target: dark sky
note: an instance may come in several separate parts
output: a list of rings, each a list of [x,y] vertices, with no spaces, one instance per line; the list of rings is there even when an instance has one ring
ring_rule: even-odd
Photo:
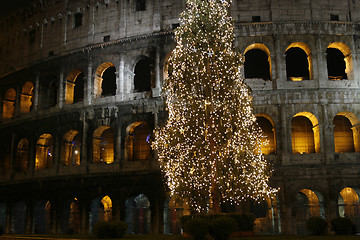
[[[10,12],[16,9],[17,8],[21,8],[27,6],[33,0],[0,0],[1,5],[0,10],[0,15],[2,16],[6,15]]]

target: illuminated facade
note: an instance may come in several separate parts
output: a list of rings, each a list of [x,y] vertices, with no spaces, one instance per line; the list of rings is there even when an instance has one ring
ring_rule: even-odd
[[[0,150],[0,225],[9,233],[63,233],[70,232],[89,233],[97,220],[120,220],[128,221],[130,233],[179,233],[178,217],[187,213],[186,204],[176,199],[167,199],[155,153],[150,148],[153,129],[166,121],[166,109],[160,96],[162,80],[168,73],[167,65],[168,57],[175,45],[172,30],[179,25],[178,16],[185,7],[185,1],[169,0],[100,0],[96,1],[34,0],[29,4],[0,19]],[[244,59],[244,74],[254,96],[254,110],[268,142],[262,149],[275,168],[270,185],[281,188],[276,202],[265,201],[259,205],[249,203],[247,208],[257,215],[255,232],[306,234],[305,220],[312,216],[321,216],[329,220],[337,216],[350,216],[360,232],[360,210],[359,203],[360,185],[359,172],[360,80],[359,39],[360,3],[333,1],[234,1],[230,11],[235,21],[236,44]]]

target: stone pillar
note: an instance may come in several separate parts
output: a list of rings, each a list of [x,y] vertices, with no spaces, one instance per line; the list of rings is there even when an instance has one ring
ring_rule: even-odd
[[[323,48],[320,36],[318,34],[315,38],[316,52],[317,50],[316,56],[316,60],[315,57],[313,59],[316,61],[317,65],[316,72],[317,70],[317,79],[319,83],[319,87],[322,88],[326,88],[328,79],[327,67],[326,54],[326,49]]]
[[[61,146],[61,140],[59,139],[63,139],[60,137],[58,132],[56,132],[56,136],[54,136],[54,149],[54,159],[53,157],[54,164],[53,168],[55,168],[57,174],[59,171],[60,162]]]
[[[10,201],[6,201],[6,226],[4,228],[4,233],[12,233],[12,209],[13,205]]]
[[[15,162],[16,158],[15,158],[17,146],[16,145],[15,138],[16,140],[16,136],[13,132],[11,142],[10,159],[9,167],[10,175],[9,175],[11,178],[12,179],[15,174],[16,170],[16,164]]]
[[[36,75],[34,87],[34,101],[33,110],[36,111],[38,110],[40,101],[40,74],[39,71]]]
[[[282,157],[282,165],[286,165],[290,164],[290,155],[292,154],[291,133],[290,128],[291,130],[291,126],[289,126],[287,117],[287,111],[286,106],[281,105],[277,108],[279,108],[280,116],[280,124],[279,128],[277,142],[279,143],[276,145],[280,146],[277,148],[280,149],[280,153]]]
[[[153,97],[157,97],[160,96],[161,90],[161,77],[160,60],[160,49],[157,47],[155,51],[155,67],[155,85],[153,89],[152,88],[152,93]]]
[[[117,95],[121,95],[121,100],[123,97],[125,85],[124,87],[125,78],[124,76],[125,66],[124,59],[123,55],[121,55],[118,69],[120,70],[118,70],[117,87]]]
[[[334,152],[335,148],[334,141],[334,128],[332,120],[328,118],[328,115],[332,116],[332,112],[329,112],[328,105],[324,104],[322,106],[323,126],[324,124],[323,131],[320,133],[322,134],[321,139],[324,142],[320,145],[322,146],[321,152],[324,153],[326,163],[333,163],[334,159]]]
[[[64,100],[65,94],[64,95],[65,89],[64,91],[65,87],[66,81],[63,80],[65,80],[64,77],[64,70],[63,67],[60,71],[59,76],[59,83],[58,100],[58,104],[57,102],[58,107],[62,108],[64,104]]]
[[[122,159],[121,156],[122,154],[121,149],[122,141],[121,137],[122,129],[121,118],[118,118],[117,121],[117,125],[115,131],[116,131],[115,133],[114,152],[114,160],[115,164],[121,167],[122,164],[121,159]]]
[[[27,201],[26,204],[26,213],[25,228],[25,232],[26,234],[30,234],[34,232],[32,232],[33,224],[33,202],[31,201]]]
[[[84,98],[84,104],[87,105],[91,105],[91,104],[93,100],[92,94],[93,92],[93,86],[92,68],[92,64],[91,59],[89,59],[87,75],[86,81],[84,85],[85,85]]]
[[[88,156],[87,151],[88,147],[87,146],[87,138],[88,138],[87,134],[88,128],[88,124],[86,120],[86,113],[85,111],[81,114],[82,128],[82,136],[81,149],[80,162],[80,166],[84,165],[87,169],[88,161]]]
[[[80,233],[83,234],[90,234],[89,229],[89,205],[90,205],[86,198],[84,198],[79,202],[80,220]]]
[[[150,208],[151,210],[151,233],[154,234],[159,234],[163,233],[163,217],[164,205],[164,201],[160,198],[162,197],[158,195],[153,199],[152,200]]]
[[[15,110],[14,108],[14,116],[19,116],[21,112],[20,111],[20,102],[22,98],[21,97],[21,91],[19,85],[16,90],[16,96],[14,106]]]
[[[286,80],[287,82],[286,75],[286,70],[285,55],[282,51],[284,50],[281,48],[280,37],[279,35],[273,35],[274,42],[275,48],[275,62],[274,66],[276,70],[275,73],[277,75],[273,76],[276,81],[276,88],[279,89],[284,88],[280,85],[283,85]]]
[[[356,152],[360,152],[360,145],[359,140],[360,142],[360,135],[359,137],[360,131],[360,124],[359,124],[357,125],[356,125],[351,128],[353,132],[354,147],[355,151]]]

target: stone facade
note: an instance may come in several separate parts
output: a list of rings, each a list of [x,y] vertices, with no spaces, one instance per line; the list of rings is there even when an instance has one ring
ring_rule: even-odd
[[[176,218],[184,209],[167,198],[155,154],[148,149],[147,140],[137,140],[136,136],[147,137],[153,129],[166,121],[166,109],[160,95],[162,80],[166,75],[167,59],[175,45],[172,31],[179,23],[179,15],[185,7],[185,1],[169,0],[164,1],[154,0],[47,0],[33,2],[0,19],[0,140],[0,224],[6,232],[27,233],[62,233],[70,231],[89,233],[97,220],[122,219],[130,224],[130,232],[177,233]],[[270,184],[281,189],[276,202],[267,201],[256,221],[256,232],[306,234],[305,221],[312,216],[321,216],[329,220],[337,216],[348,216],[360,227],[360,210],[359,205],[360,183],[359,127],[360,47],[360,1],[291,1],[287,0],[247,1],[234,0],[230,11],[234,19],[237,47],[244,57],[246,81],[253,91],[255,114],[267,121],[271,148],[266,156],[275,168]],[[251,53],[255,58],[264,53],[267,76],[249,75]],[[304,71],[292,74],[303,62],[306,66]],[[332,75],[331,61],[340,66]],[[343,57],[332,59],[331,51]],[[291,63],[291,56],[300,60]]]

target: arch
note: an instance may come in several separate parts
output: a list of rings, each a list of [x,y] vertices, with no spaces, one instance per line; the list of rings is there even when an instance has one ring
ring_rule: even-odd
[[[58,102],[58,96],[59,84],[57,79],[55,77],[50,83],[48,89],[48,107],[55,107]]]
[[[292,119],[291,126],[292,152],[301,154],[306,153],[320,153],[320,134],[318,122],[317,118],[313,114],[309,112],[300,112],[295,115]]]
[[[341,190],[341,191],[338,198],[338,206],[339,216],[341,217],[345,217],[349,218],[356,224],[360,223],[360,204],[359,199],[360,193],[360,189],[356,188],[346,187]]]
[[[128,126],[127,130],[126,145],[126,159],[129,160],[149,160],[149,159],[151,155],[151,147],[150,142],[151,134],[150,129],[147,123],[145,122],[135,122]]]
[[[262,129],[264,137],[262,140],[261,149],[263,154],[272,154],[276,152],[276,134],[274,125],[274,121],[268,116],[264,114],[257,114],[256,116],[256,120],[261,129]]]
[[[28,171],[29,165],[29,141],[25,138],[24,138],[20,140],[17,146],[16,159],[15,171],[18,172],[25,173]]]
[[[93,199],[91,203],[90,214],[89,223],[90,221],[90,231],[91,233],[93,227],[96,222],[101,221],[111,221],[112,219],[112,202],[111,198],[107,195],[103,197],[97,197]]]
[[[98,97],[112,94],[117,92],[116,91],[116,76],[113,80],[113,72],[115,75],[116,70],[114,64],[110,62],[105,62],[100,65],[97,69],[95,73],[94,88],[94,92],[96,97]],[[105,78],[106,83],[104,83],[106,86],[106,90],[104,93],[103,90],[104,73],[110,68],[111,69],[109,72],[110,77],[109,75],[108,77],[106,73],[106,80]],[[115,80],[115,89],[113,89],[114,84],[114,80]]]
[[[36,151],[35,166],[35,170],[37,170],[49,168],[52,166],[54,152],[53,151],[53,138],[51,134],[42,134],[39,138],[36,145]]]
[[[109,164],[113,163],[114,159],[114,137],[113,132],[110,126],[100,126],[94,131],[93,138],[93,163],[104,163]]]
[[[165,201],[164,206],[164,234],[180,234],[181,232],[180,218],[185,215],[190,215],[190,208],[187,201],[185,201],[181,198],[177,196],[172,196],[169,200],[169,198]]]
[[[45,234],[49,233],[50,225],[50,220],[51,222],[50,215],[51,205],[49,201],[43,200],[39,200],[34,204],[33,227],[32,232],[36,234]]]
[[[80,227],[80,215],[79,202],[77,198],[74,198],[71,202],[69,208],[69,227],[67,230],[68,232],[75,233],[79,233]]]
[[[33,93],[34,85],[30,80],[23,85],[21,93],[20,106],[20,112],[22,113],[26,113],[31,111],[32,105]]]
[[[353,113],[344,111],[345,112],[340,112],[335,116],[333,120],[334,130],[334,134],[335,152],[360,152],[360,122],[357,116]]]
[[[255,43],[250,45],[245,49],[244,53],[245,59],[244,66],[245,74],[245,78],[261,78],[265,80],[271,80],[271,63],[270,52],[268,48],[263,44],[257,43]]]
[[[3,138],[6,140],[2,142],[0,146],[2,150],[0,154],[0,174],[2,174],[4,175],[8,173],[10,169],[11,153],[12,155],[11,145],[11,141],[6,136]],[[9,141],[6,141],[7,140]]]
[[[9,119],[13,117],[14,116],[15,108],[16,93],[15,89],[11,88],[5,92],[3,100],[3,119]]]
[[[306,234],[309,232],[306,228],[306,220],[311,217],[320,216],[325,218],[324,202],[324,198],[320,192],[309,189],[301,189],[296,196],[296,204],[295,213],[297,233],[300,234]]]
[[[286,56],[286,65],[287,79],[293,81],[299,81],[312,79],[312,58],[311,51],[307,44],[300,42],[295,42],[290,44],[287,48],[285,52]]]
[[[78,69],[73,69],[68,75],[66,79],[65,100],[66,103],[69,104],[76,102],[82,101],[84,97],[84,74],[82,70]]]
[[[126,200],[125,207],[126,207],[125,214],[125,220],[128,225],[128,233],[143,234],[145,234],[150,233],[151,221],[151,216],[150,203],[147,197],[143,194],[139,194],[139,195],[135,197],[131,197]]]
[[[61,162],[66,166],[79,166],[80,164],[81,152],[81,137],[78,131],[74,130],[69,130],[63,137],[62,147],[61,156]]]
[[[135,65],[134,70],[134,91],[137,92],[150,91],[152,86],[151,65],[150,59],[146,57],[142,57]]]
[[[345,44],[340,42],[334,42],[329,44],[326,51],[327,55],[327,61],[328,79],[333,80],[352,79],[353,63],[351,52],[350,48]]]
[[[13,233],[20,234],[21,234],[25,233],[26,217],[26,211],[27,207],[25,201],[17,201],[19,202],[15,202],[12,207],[12,227]]]

